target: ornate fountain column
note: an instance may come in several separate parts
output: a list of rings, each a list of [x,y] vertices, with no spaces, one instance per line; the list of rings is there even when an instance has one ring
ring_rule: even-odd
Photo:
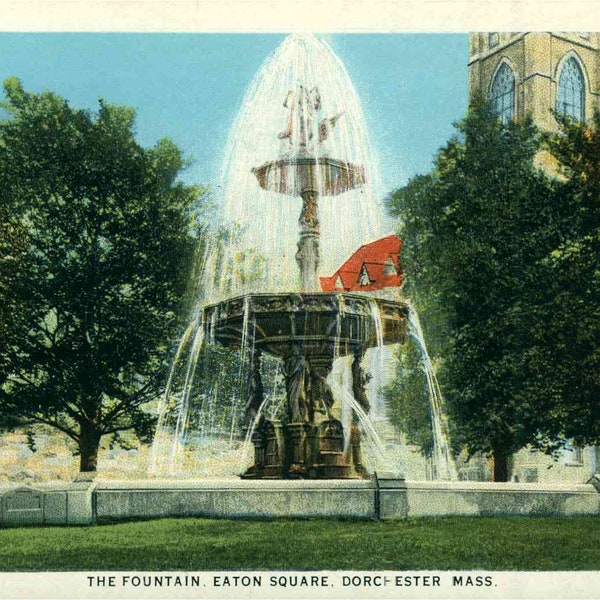
[[[277,136],[281,143],[278,157],[252,169],[261,188],[285,196],[302,199],[296,258],[300,276],[300,290],[288,296],[281,294],[272,297],[276,304],[264,314],[270,318],[257,329],[262,339],[256,342],[265,350],[281,357],[286,390],[285,413],[280,422],[266,420],[258,427],[255,441],[256,455],[255,465],[248,470],[244,477],[296,477],[339,478],[360,477],[364,473],[359,454],[360,438],[357,426],[353,425],[350,461],[343,425],[333,414],[334,397],[327,381],[337,350],[333,340],[340,315],[340,305],[337,295],[315,294],[321,292],[318,271],[320,260],[320,226],[318,214],[318,199],[339,195],[361,187],[365,181],[363,166],[329,156],[320,147],[332,133],[343,112],[332,116],[325,116],[318,87],[300,83],[287,92],[283,105],[289,112],[286,126]],[[345,335],[351,337],[352,344],[365,342],[359,334],[365,316],[363,308],[357,308],[356,328],[348,327]],[[248,407],[255,410],[260,398],[258,376],[254,376],[249,387]],[[359,366],[354,366],[355,379],[363,374]],[[359,395],[357,400],[363,407],[369,402]],[[343,347],[348,352],[348,342]]]
[[[318,215],[317,192],[313,190],[306,190],[301,193],[303,204],[301,214],[299,219],[300,235],[298,243],[298,250],[296,254],[296,260],[300,270],[300,287],[302,292],[315,292],[320,291],[319,283],[317,273],[320,260],[319,248],[320,226]]]

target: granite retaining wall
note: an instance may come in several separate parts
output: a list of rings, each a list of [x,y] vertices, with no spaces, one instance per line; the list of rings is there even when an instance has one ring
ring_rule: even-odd
[[[269,518],[286,517],[308,518],[312,517],[382,519],[435,516],[559,516],[600,515],[600,484],[597,477],[589,484],[567,485],[471,482],[409,482],[397,479],[347,480],[270,480],[252,481],[230,480],[202,480],[78,481],[67,484],[49,484],[36,487],[0,486],[0,526],[14,526],[24,524],[87,524],[117,520],[175,517]]]

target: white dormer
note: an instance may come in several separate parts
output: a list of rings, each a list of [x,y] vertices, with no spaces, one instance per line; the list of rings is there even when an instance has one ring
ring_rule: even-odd
[[[371,280],[368,273],[366,266],[367,265],[363,263],[359,277],[358,284],[362,286],[367,286],[372,284]]]
[[[394,264],[393,258],[389,257],[388,258],[385,262],[384,260],[383,275],[386,276],[394,276],[398,274]]]

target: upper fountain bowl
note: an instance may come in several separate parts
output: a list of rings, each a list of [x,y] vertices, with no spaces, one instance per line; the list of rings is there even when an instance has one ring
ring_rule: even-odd
[[[362,166],[326,157],[308,157],[296,156],[268,162],[252,170],[258,180],[260,186],[265,190],[296,197],[307,191],[312,191],[321,196],[334,196],[351,190],[361,186],[365,183],[365,174]]]

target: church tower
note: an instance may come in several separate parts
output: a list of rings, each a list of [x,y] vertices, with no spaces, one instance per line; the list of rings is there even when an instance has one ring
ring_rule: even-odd
[[[552,131],[558,128],[551,110],[564,114],[581,121],[589,120],[595,109],[600,109],[600,33],[526,32],[487,32],[470,34],[468,73],[468,86],[470,99],[480,94],[490,100],[492,105],[503,121],[523,118],[528,114],[532,116],[537,126],[544,130]]]

